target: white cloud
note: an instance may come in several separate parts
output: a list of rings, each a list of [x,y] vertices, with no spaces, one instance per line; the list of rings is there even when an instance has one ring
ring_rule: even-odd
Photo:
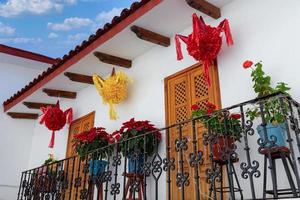
[[[66,3],[71,4],[76,4],[77,2],[77,0],[65,0]]]
[[[22,43],[24,44],[29,43],[34,44],[42,42],[42,39],[40,38],[31,38],[21,37],[18,37],[14,38],[0,38],[0,43],[13,43],[18,44]]]
[[[58,34],[52,32],[50,33],[49,33],[48,37],[49,39],[53,39],[58,38]]]
[[[13,35],[15,32],[15,28],[14,28],[10,26],[4,25],[4,24],[0,22],[0,34],[3,35]]]
[[[87,18],[70,17],[72,18],[67,18],[62,22],[64,23],[53,23],[49,22],[47,25],[48,28],[55,31],[66,31],[74,29],[79,28],[93,24],[93,21],[91,19]]]
[[[88,34],[84,33],[79,33],[72,35],[68,35],[66,42],[67,43],[71,44],[80,42],[81,41],[87,38],[88,36]]]
[[[97,26],[102,26],[106,23],[111,22],[111,21],[114,16],[119,16],[121,12],[124,9],[122,8],[113,8],[112,10],[108,11],[103,11],[99,13],[96,17],[95,22]]]
[[[0,3],[0,16],[5,17],[10,17],[17,16],[21,14],[26,13],[37,14],[37,15],[46,13],[52,11],[62,11],[63,8],[65,4],[75,4],[77,0],[6,0],[6,2],[2,3]]]

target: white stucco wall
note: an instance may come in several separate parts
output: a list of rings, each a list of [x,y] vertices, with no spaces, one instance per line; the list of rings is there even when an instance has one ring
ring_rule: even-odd
[[[3,112],[3,108],[1,105],[0,112],[0,200],[9,200],[16,199],[20,180],[20,174],[24,169],[28,168],[28,164],[33,136],[33,132],[35,124],[34,120],[23,120],[11,119],[7,114]],[[0,101],[1,103],[11,95],[20,89],[45,69],[50,64],[46,64],[16,57],[1,53],[0,56]]]
[[[290,0],[288,3],[284,0],[254,0],[250,1],[236,0],[226,6],[222,9],[222,16],[220,20],[216,20],[207,18],[207,22],[213,25],[217,25],[223,18],[229,18],[235,45],[229,48],[224,45],[219,57],[218,58],[218,68],[219,72],[222,104],[224,107],[256,97],[252,90],[252,85],[250,76],[250,72],[242,68],[242,64],[244,60],[249,59],[256,61],[263,60],[265,71],[270,74],[275,82],[280,81],[286,81],[292,88],[291,93],[295,99],[300,100],[300,91],[298,87],[300,83],[298,65],[300,58],[297,54],[300,52],[300,13],[298,12],[300,7],[300,1],[296,0]],[[76,100],[67,100],[61,102],[62,107],[66,108],[73,105],[75,113],[75,118],[82,116],[92,111],[96,110],[95,126],[101,126],[105,127],[111,132],[120,127],[122,122],[133,117],[137,119],[145,119],[149,120],[159,127],[164,127],[165,118],[164,107],[164,78],[195,63],[191,58],[185,55],[185,59],[181,62],[176,61],[175,50],[174,44],[172,40],[172,45],[168,48],[158,46],[139,57],[134,60],[132,68],[125,71],[135,82],[130,86],[129,97],[127,101],[116,107],[120,118],[116,121],[110,121],[108,118],[108,108],[102,104],[101,98],[98,95],[96,90],[91,86],[79,92]],[[58,159],[64,158],[68,133],[66,128],[58,133],[56,139],[56,146],[52,151],[47,148],[50,136],[49,131],[37,124],[35,130],[31,152],[30,167],[34,167],[41,164],[46,158],[48,153],[53,151]],[[182,32],[185,34],[190,33],[191,27]],[[160,199],[164,199],[165,195],[162,191]],[[243,186],[248,187],[246,182],[242,182]],[[164,188],[166,184],[161,184],[160,187]],[[259,188],[262,181],[257,183]],[[280,180],[284,183],[284,179]]]
[[[28,163],[33,135],[34,122],[30,120],[18,120],[12,119],[4,113],[1,107],[0,121],[0,125],[1,129],[0,136],[1,137],[0,142],[0,200],[9,200],[16,199],[19,185],[20,181],[20,174],[24,169],[28,168]]]

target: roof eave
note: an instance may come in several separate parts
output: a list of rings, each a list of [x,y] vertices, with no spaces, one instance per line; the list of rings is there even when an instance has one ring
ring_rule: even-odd
[[[82,48],[77,53],[73,50],[69,52],[69,54],[63,57],[63,59],[59,61],[42,74],[37,77],[24,88],[9,99],[3,103],[4,111],[5,112],[12,108],[14,106],[19,103],[39,89],[54,78],[62,73],[67,69],[97,48],[98,47],[110,39],[123,30],[129,25],[149,11],[163,1],[161,0],[144,0],[140,2],[146,1],[146,3],[120,21],[116,24],[110,29],[98,38],[95,40],[89,43],[85,41],[82,44]]]
[[[32,60],[49,64],[54,64],[57,60],[53,58],[40,54],[17,48],[8,46],[1,44],[0,45],[0,53],[4,53],[10,55],[27,59]]]

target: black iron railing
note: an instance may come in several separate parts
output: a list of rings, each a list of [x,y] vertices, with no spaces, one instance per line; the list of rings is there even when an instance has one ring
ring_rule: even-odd
[[[269,199],[289,197],[293,198],[300,197],[299,191],[300,187],[298,156],[300,152],[299,124],[300,116],[300,105],[291,98],[283,94],[275,94],[249,101],[216,111],[213,114],[191,119],[159,130],[163,135],[163,141],[159,144],[155,141],[155,148],[154,155],[148,157],[146,144],[147,136],[152,132],[96,150],[82,157],[77,156],[58,161],[54,163],[25,171],[22,174],[18,196],[18,200],[33,199],[133,199],[229,199]],[[136,148],[134,152],[129,155],[121,155],[120,150],[121,145],[126,149],[128,144],[138,140],[144,140],[144,152]],[[270,134],[270,129],[278,127],[283,130],[282,135]],[[232,113],[239,113],[238,125],[230,119]],[[113,153],[109,155],[103,155],[107,148],[113,149]],[[251,118],[249,110],[256,110],[256,116]],[[272,114],[276,115],[271,124],[268,117]]]

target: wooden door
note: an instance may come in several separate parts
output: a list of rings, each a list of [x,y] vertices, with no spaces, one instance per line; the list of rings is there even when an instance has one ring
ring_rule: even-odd
[[[77,154],[74,152],[74,150],[72,142],[74,138],[74,134],[75,135],[84,131],[87,131],[91,129],[94,125],[95,112],[92,112],[88,114],[73,121],[70,126],[69,129],[68,141],[67,146],[66,154],[66,158],[73,156]]]
[[[75,135],[82,132],[87,131],[94,127],[94,122],[95,112],[92,112],[78,119],[74,120],[71,124],[69,128],[68,143],[67,142],[66,158],[72,157],[77,155],[75,151],[74,150],[72,141],[73,141]],[[68,170],[67,168],[68,180],[73,179],[74,183],[76,178],[81,177],[83,182],[85,181],[86,177],[83,172],[82,168],[85,164],[85,161],[80,161],[79,157],[74,157],[68,161]],[[73,184],[72,188],[68,188],[65,199],[75,199],[75,196],[79,196],[78,195],[83,188],[84,188],[82,183],[81,186],[77,188],[75,188]],[[79,164],[81,168],[79,170]],[[74,165],[74,169],[73,171],[73,167]]]
[[[208,101],[213,103],[220,107],[219,85],[216,65],[210,68],[211,84],[211,88],[206,85],[202,64],[196,64],[196,65],[177,73],[165,79],[166,105],[166,120],[168,125],[178,123],[188,119],[191,117],[191,105],[196,104],[203,108]],[[188,149],[184,152],[183,159],[183,171],[189,173],[189,186],[185,186],[184,191],[186,200],[191,200],[195,199],[195,192],[194,169],[189,166],[189,154],[193,151],[192,142],[192,137],[191,124],[188,124],[182,127],[182,135],[188,139]],[[171,199],[178,200],[176,199],[181,199],[182,188],[180,190],[176,184],[176,175],[181,170],[179,162],[180,158],[180,154],[175,151],[175,141],[179,136],[178,128],[174,128],[170,130],[170,156],[174,158],[176,165],[175,170],[171,172]],[[199,123],[197,126],[197,130],[198,150],[204,151],[204,163],[199,167],[200,177],[200,187],[201,199],[208,199],[209,189],[206,179],[205,172],[209,164],[209,156],[208,149],[203,146],[203,131],[204,127]]]

